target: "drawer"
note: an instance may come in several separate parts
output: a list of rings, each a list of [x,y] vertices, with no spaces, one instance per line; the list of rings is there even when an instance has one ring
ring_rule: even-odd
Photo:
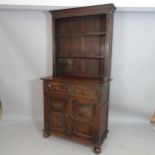
[[[45,84],[45,91],[48,93],[54,93],[66,95],[68,96],[79,97],[93,98],[94,99],[98,98],[98,86],[96,85],[92,86],[88,85],[81,85],[81,84],[79,85],[70,83],[69,85],[69,83],[65,83],[52,81],[46,81]]]
[[[69,90],[67,86],[64,84],[59,83],[55,82],[49,82],[51,81],[45,83],[45,91],[49,93],[54,93],[52,92],[57,93],[59,93],[68,94],[68,90]]]
[[[97,87],[93,86],[92,87],[90,86],[74,86],[73,89],[72,94],[75,96],[79,96],[93,98],[97,98],[98,93],[97,92]]]

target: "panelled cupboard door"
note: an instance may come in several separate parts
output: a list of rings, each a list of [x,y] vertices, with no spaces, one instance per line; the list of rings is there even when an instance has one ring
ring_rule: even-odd
[[[64,97],[52,96],[48,96],[48,102],[47,100],[48,105],[48,109],[49,109],[48,113],[49,119],[49,125],[50,131],[60,135],[69,136],[81,141],[84,141],[89,142],[93,140],[93,121],[95,110],[95,104],[90,104],[93,103],[93,100],[86,101],[88,100],[86,99],[84,100],[74,99],[70,102],[67,101],[70,100]]]
[[[93,104],[88,104],[82,100],[77,100],[75,99],[72,103],[72,107],[73,123],[72,121],[73,125],[71,126],[73,126],[72,130],[73,134],[73,137],[77,137],[75,138],[88,141],[91,141],[93,138],[93,120],[95,109],[95,105]]]
[[[68,123],[67,117],[64,116],[66,116],[67,108],[67,98],[61,97],[48,96],[48,111],[49,123],[49,127],[52,132],[57,132],[59,134],[66,134],[67,132],[67,121]]]

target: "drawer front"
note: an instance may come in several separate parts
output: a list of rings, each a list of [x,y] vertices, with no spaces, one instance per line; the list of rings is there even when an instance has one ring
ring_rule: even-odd
[[[49,93],[54,93],[52,92],[57,93],[68,94],[68,90],[69,90],[67,86],[67,85],[55,82],[46,82],[45,85],[45,91]]]
[[[69,84],[60,82],[46,81],[45,84],[45,91],[48,93],[57,93],[69,96],[78,97],[96,98],[98,98],[98,89],[99,89],[97,85],[91,86],[87,85],[83,85],[79,84],[79,85],[71,83]]]
[[[73,86],[73,89],[72,94],[75,96],[87,97],[92,98],[96,98],[98,94],[97,91],[97,87],[93,86],[81,86],[83,85],[78,86],[74,85],[76,86]]]

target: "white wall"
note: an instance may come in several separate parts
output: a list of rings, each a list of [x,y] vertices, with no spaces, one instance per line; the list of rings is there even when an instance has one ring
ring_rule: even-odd
[[[4,118],[9,119],[42,117],[43,107],[42,84],[39,78],[52,74],[51,46],[50,29],[50,22],[48,13],[39,11],[11,11],[7,10],[5,11],[0,11],[0,80],[0,92],[4,109]],[[110,119],[124,120],[128,119],[141,120],[148,120],[155,107],[155,97],[154,93],[155,85],[155,71],[154,67],[155,63],[155,46],[154,42],[155,38],[155,33],[154,29],[155,25],[155,13],[116,13],[115,15],[114,30],[112,68],[112,78],[110,100]]]
[[[155,62],[155,13],[115,13],[114,32],[113,50],[112,69],[112,76],[113,80],[111,84],[111,95],[110,95],[112,115],[117,119],[116,115],[121,117],[120,118],[125,120],[128,118],[141,119],[145,120],[149,119],[155,109],[155,92],[154,94],[155,86],[155,68],[154,70]]]
[[[51,58],[52,56],[51,51],[51,47],[50,29],[49,25],[50,25],[49,15],[47,12],[27,11],[11,11],[0,11],[0,74],[0,93],[4,110],[4,118],[9,119],[24,118],[28,118],[34,116],[42,116],[42,81],[38,78],[51,74],[52,72],[51,63],[52,65]]]
[[[38,1],[34,0],[0,0],[0,4],[7,5],[19,5],[36,6],[78,6],[91,5],[104,4],[109,3],[113,3],[118,7],[137,7],[151,7],[155,6],[154,0],[148,0],[150,1],[142,0],[124,0],[73,0],[75,1],[71,0],[36,0]]]

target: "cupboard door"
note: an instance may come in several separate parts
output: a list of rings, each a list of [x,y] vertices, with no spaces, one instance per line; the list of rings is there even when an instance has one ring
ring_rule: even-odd
[[[67,105],[67,98],[61,97],[48,96],[48,107],[49,113],[48,111],[49,115],[48,114],[49,118],[49,125],[50,129],[52,132],[56,132],[58,134],[65,134],[67,129],[67,118],[65,117],[66,113]]]
[[[94,110],[94,106],[95,108],[94,104],[92,104],[88,101],[87,103],[85,100],[81,100],[77,99],[79,100],[74,100],[72,104],[73,109],[72,107],[73,112],[72,110],[73,118],[73,127],[72,131],[73,133],[73,137],[83,140],[91,141],[93,137],[93,124]]]

